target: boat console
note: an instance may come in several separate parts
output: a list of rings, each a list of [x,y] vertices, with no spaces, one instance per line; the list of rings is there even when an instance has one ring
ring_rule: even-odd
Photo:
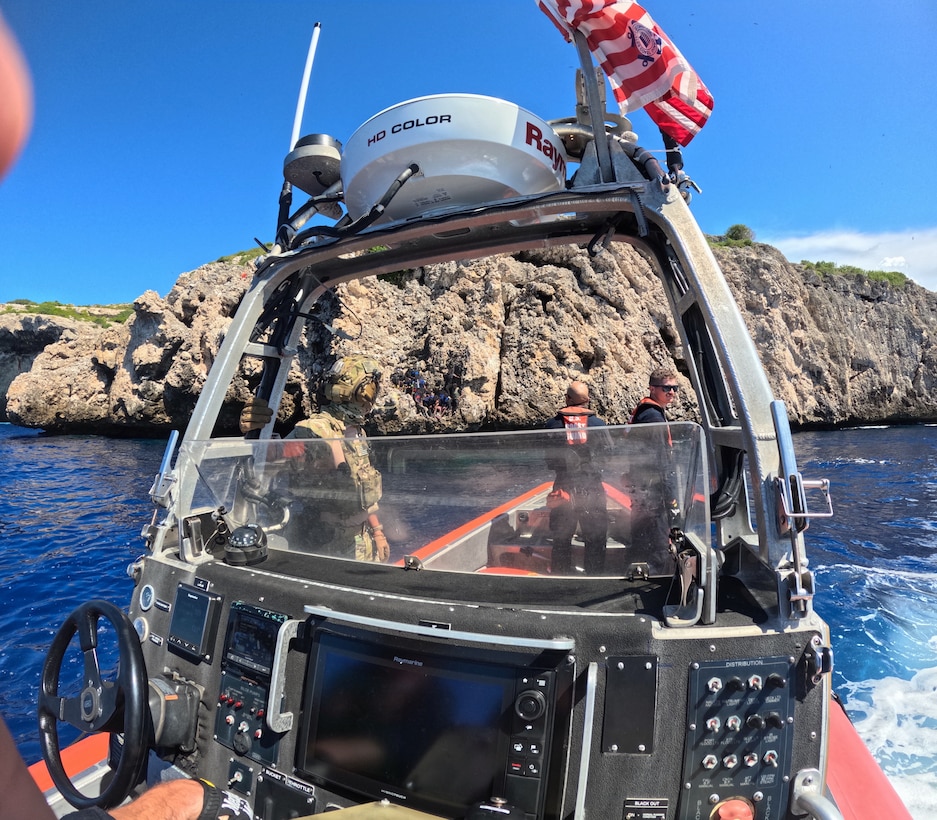
[[[132,611],[149,669],[151,711],[169,728],[188,722],[188,736],[173,735],[166,747],[157,727],[155,756],[188,774],[207,776],[254,800],[256,817],[278,819],[384,800],[441,817],[468,817],[495,798],[524,818],[561,817],[571,794],[586,794],[592,803],[644,812],[644,816],[692,818],[733,797],[782,817],[791,802],[791,768],[820,769],[824,750],[818,734],[828,701],[823,686],[823,622],[809,617],[790,633],[771,630],[771,599],[726,576],[715,625],[667,626],[665,613],[680,603],[672,577],[634,574],[562,580],[516,567],[469,575],[445,570],[374,566],[271,547],[265,560],[252,567],[211,560],[191,569],[176,561],[143,566]],[[471,597],[464,592],[477,579],[479,591]],[[490,522],[477,524],[492,537]]]
[[[784,406],[774,400],[750,336],[709,247],[688,209],[686,178],[664,172],[625,126],[611,127],[580,98],[577,119],[547,123],[503,102],[455,94],[409,102],[367,122],[338,163],[339,141],[314,134],[289,155],[286,174],[313,196],[295,211],[282,206],[276,243],[261,257],[183,437],[172,437],[151,493],[158,514],[143,530],[146,552],[131,568],[135,588],[126,615],[105,602],[92,602],[62,627],[44,672],[40,711],[47,759],[59,789],[74,805],[111,805],[166,777],[203,777],[248,799],[258,820],[281,820],[337,812],[337,817],[709,820],[839,817],[825,786],[832,655],[827,627],[815,610],[803,534],[810,516],[829,513],[828,486],[798,473]],[[432,436],[373,436],[357,441],[381,479],[380,490],[342,481],[332,455],[343,439],[282,437],[273,420],[256,435],[221,434],[229,385],[246,378],[275,415],[307,325],[322,333],[313,305],[338,284],[435,263],[562,246],[597,257],[615,240],[636,247],[661,278],[700,411],[694,421],[568,430],[474,431]],[[112,779],[78,787],[61,769],[55,725],[62,719],[79,729],[110,732]],[[587,497],[602,531],[575,529],[563,565],[557,550],[561,475],[575,475],[575,504]],[[390,556],[362,561],[357,538],[336,541],[335,533],[354,526],[365,542],[374,500],[377,496]],[[79,633],[78,689],[60,685],[67,645]],[[120,672],[101,668],[96,644],[110,632],[118,638]],[[311,216],[341,212],[340,174],[352,202],[334,225],[310,224]],[[468,128],[484,119],[490,109],[498,129]]]

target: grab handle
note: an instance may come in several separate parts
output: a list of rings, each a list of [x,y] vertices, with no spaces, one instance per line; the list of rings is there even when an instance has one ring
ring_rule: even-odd
[[[266,723],[273,732],[283,733],[291,729],[293,724],[293,711],[281,711],[281,707],[285,697],[286,675],[286,667],[290,641],[297,636],[299,627],[304,622],[299,620],[288,620],[281,625],[278,632],[272,667],[271,679],[266,714]]]
[[[843,816],[833,801],[821,793],[822,779],[818,769],[803,769],[796,774],[793,787],[793,803],[792,810],[796,812],[804,811],[816,820],[844,820]]]

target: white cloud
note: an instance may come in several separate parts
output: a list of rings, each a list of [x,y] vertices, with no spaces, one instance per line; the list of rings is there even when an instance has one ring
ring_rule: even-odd
[[[868,270],[897,270],[928,290],[937,291],[937,227],[903,232],[863,233],[847,231],[828,231],[804,236],[766,237],[756,232],[756,240],[778,247],[790,262],[811,261],[827,261],[842,265],[851,265]]]
[[[902,256],[895,257],[886,257],[882,262],[885,270],[899,269],[907,266],[907,260]]]

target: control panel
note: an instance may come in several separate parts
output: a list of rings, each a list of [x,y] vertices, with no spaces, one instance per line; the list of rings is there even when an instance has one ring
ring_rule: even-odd
[[[513,723],[505,781],[505,798],[507,803],[529,814],[537,814],[546,776],[546,752],[549,747],[552,711],[549,705],[553,703],[554,672],[550,671],[539,671],[534,673],[520,675],[517,679],[512,719]]]
[[[683,795],[679,817],[683,820],[707,816],[723,800],[740,797],[751,805],[754,817],[781,817],[785,814],[789,790],[783,774],[790,771],[794,699],[793,682],[794,665],[785,657],[701,662],[692,664],[689,677],[688,717],[683,765]]]
[[[266,727],[264,721],[268,690],[267,686],[251,681],[236,673],[225,672],[222,676],[219,706],[216,715],[215,739],[240,755],[259,761],[271,764],[275,762],[278,736]]]
[[[226,634],[214,734],[215,740],[233,751],[239,756],[271,765],[276,762],[279,734],[270,729],[265,720],[267,712],[274,656],[279,628],[288,620],[288,616],[236,601],[231,605]],[[241,778],[235,778],[234,788],[247,792],[251,785],[244,776],[248,769],[238,769]]]

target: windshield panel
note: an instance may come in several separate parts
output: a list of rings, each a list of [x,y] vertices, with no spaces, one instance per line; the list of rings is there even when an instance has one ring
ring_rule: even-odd
[[[405,562],[430,570],[548,575],[670,575],[674,566],[667,539],[672,527],[696,536],[696,543],[709,544],[707,469],[700,426],[689,422],[497,433],[341,439],[210,440],[184,443],[178,459],[181,518],[210,514],[231,532],[248,525],[265,538],[268,548],[318,554],[346,560],[378,560],[401,567]],[[386,537],[388,556],[381,555],[380,534]]]

